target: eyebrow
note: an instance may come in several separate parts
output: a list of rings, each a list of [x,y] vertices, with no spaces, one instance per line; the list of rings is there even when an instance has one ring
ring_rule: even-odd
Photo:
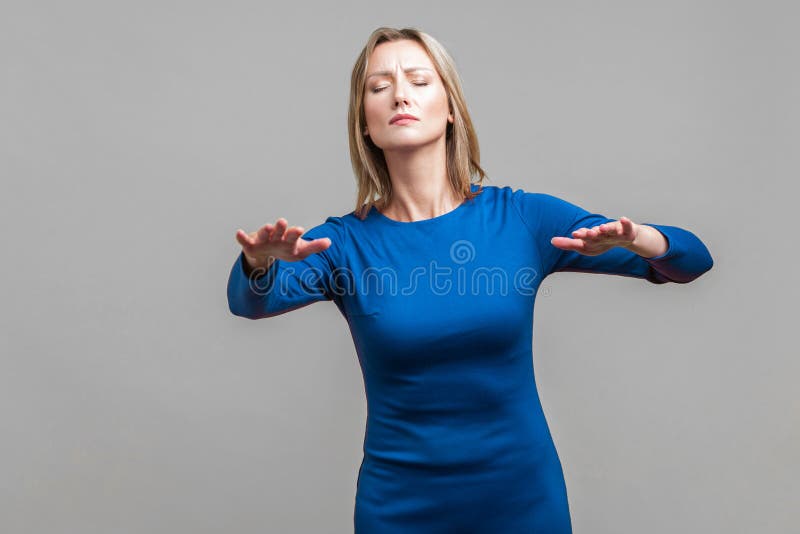
[[[410,67],[403,70],[406,74],[416,71],[425,70],[433,72],[433,69],[428,68],[424,67]],[[393,71],[383,70],[385,71],[378,71],[368,75],[366,78],[368,79],[374,76],[386,76],[391,75]]]

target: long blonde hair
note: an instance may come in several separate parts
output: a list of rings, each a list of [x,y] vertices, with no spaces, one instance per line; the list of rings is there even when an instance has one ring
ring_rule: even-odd
[[[439,42],[428,34],[414,28],[397,29],[388,27],[381,27],[373,31],[353,66],[348,115],[348,129],[351,164],[356,177],[358,190],[355,211],[356,215],[363,220],[375,204],[385,206],[392,198],[392,186],[383,151],[361,133],[366,123],[363,104],[366,87],[367,63],[374,49],[380,44],[387,41],[414,40],[426,50],[442,81],[448,97],[450,110],[453,114],[454,122],[447,125],[446,140],[446,158],[447,172],[452,190],[465,199],[472,199],[482,191],[471,192],[472,177],[478,175],[477,182],[480,186],[487,175],[480,165],[479,144],[463,95],[460,79],[451,56]]]

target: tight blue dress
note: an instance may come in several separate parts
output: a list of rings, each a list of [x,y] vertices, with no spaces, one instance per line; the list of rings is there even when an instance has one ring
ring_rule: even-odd
[[[532,346],[534,304],[537,290],[545,276],[558,271],[576,271],[637,277],[655,284],[689,282],[712,268],[713,261],[704,243],[692,233],[679,227],[653,224],[668,240],[668,251],[648,260],[619,246],[595,257],[555,248],[549,241],[554,236],[571,237],[571,231],[614,221],[554,196],[505,187],[471,185],[479,196],[438,217],[412,222],[394,221],[373,208],[363,221],[353,213],[331,218],[304,233],[303,239],[330,237],[331,247],[297,262],[275,261],[266,273],[248,280],[241,252],[232,267],[227,289],[229,308],[234,315],[255,319],[275,316],[321,300],[333,300],[349,325],[364,380],[368,413],[355,499],[354,524],[356,534],[492,534],[571,533],[571,520],[562,468],[539,399],[534,376]]]

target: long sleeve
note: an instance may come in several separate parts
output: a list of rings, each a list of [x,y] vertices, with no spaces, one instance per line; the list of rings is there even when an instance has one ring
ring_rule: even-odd
[[[592,213],[579,206],[554,196],[542,193],[532,193],[518,189],[511,194],[512,202],[536,243],[542,260],[543,278],[554,272],[569,271],[611,274],[641,278],[655,284],[670,283],[687,283],[699,277],[713,266],[713,260],[706,246],[694,233],[680,227],[640,222],[659,230],[668,242],[668,248],[664,254],[650,258],[644,258],[624,248],[616,247],[596,256],[588,256],[576,252],[559,249],[550,243],[552,237],[571,237],[572,232],[583,227],[590,228],[613,220],[600,214]]]
[[[259,319],[279,315],[305,306],[317,301],[332,300],[337,297],[331,283],[335,280],[334,273],[341,260],[344,235],[343,224],[339,217],[328,217],[325,222],[310,229],[302,235],[303,239],[309,240],[325,237],[330,238],[331,244],[328,248],[318,253],[311,254],[302,260],[294,262],[275,259],[267,272],[258,276],[248,277],[244,270],[244,254],[240,252],[231,270],[227,287],[227,295],[230,311],[235,315],[253,319]]]

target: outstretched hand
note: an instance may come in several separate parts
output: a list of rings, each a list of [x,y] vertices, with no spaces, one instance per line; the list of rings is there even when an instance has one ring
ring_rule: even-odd
[[[306,231],[300,226],[289,226],[286,218],[279,218],[274,225],[266,224],[256,231],[249,234],[240,229],[236,232],[236,240],[242,246],[243,254],[252,267],[263,266],[271,262],[270,257],[288,261],[299,261],[310,255],[324,250],[331,246],[331,239],[326,237],[310,240],[306,240],[299,237]]]
[[[556,236],[551,239],[551,245],[563,250],[574,251],[587,256],[595,256],[603,253],[610,249],[618,246],[625,248],[631,245],[637,236],[640,226],[626,217],[622,217],[617,221],[610,222],[589,228],[581,228],[572,232],[572,238]]]

